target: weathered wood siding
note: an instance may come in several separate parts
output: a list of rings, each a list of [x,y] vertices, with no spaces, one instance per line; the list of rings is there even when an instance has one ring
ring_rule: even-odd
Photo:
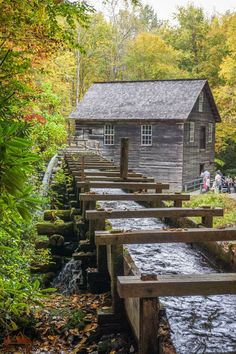
[[[152,146],[141,146],[141,124],[127,122],[127,124],[122,123],[116,124],[113,122],[115,129],[115,145],[103,145],[103,125],[98,125],[88,124],[84,125],[84,129],[90,129],[90,138],[95,139],[100,141],[103,155],[111,159],[116,163],[119,163],[120,157],[120,139],[123,137],[129,137],[129,167],[142,172],[147,175],[155,177],[157,181],[170,183],[171,190],[180,191],[182,187],[183,145],[183,124],[163,122],[152,123],[152,129],[153,141]]]
[[[196,103],[188,120],[184,124],[183,165],[183,185],[199,176],[200,172],[200,164],[204,164],[204,167],[208,169],[212,174],[214,171],[214,166],[215,126],[215,120],[206,94],[204,94],[204,99],[203,112],[198,112],[198,100]],[[200,132],[201,126],[206,126],[206,149],[200,149]],[[194,142],[189,142],[190,122],[195,122],[195,131]],[[208,126],[209,122],[213,124],[213,137],[212,142],[208,142]]]
[[[139,167],[141,171],[154,177],[161,182],[170,183],[170,190],[180,191],[182,188],[182,177],[183,155],[183,124],[172,123],[164,122],[166,123],[159,122],[155,125],[153,125],[153,143],[151,147],[140,146],[140,160]],[[140,126],[139,128],[139,136],[141,136]]]

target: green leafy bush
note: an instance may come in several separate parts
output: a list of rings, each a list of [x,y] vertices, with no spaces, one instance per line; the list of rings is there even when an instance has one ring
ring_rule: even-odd
[[[213,219],[214,223],[214,227],[228,226],[236,224],[236,201],[235,201],[228,196],[230,195],[225,194],[205,193],[207,194],[202,194],[195,196],[191,196],[191,200],[187,202],[184,203],[184,206],[189,207],[195,208],[203,206],[217,207],[225,209],[224,210],[224,216],[222,217],[214,217]],[[194,221],[200,222],[200,218],[193,218]]]
[[[38,159],[31,151],[31,145],[24,137],[27,133],[27,127],[25,123],[15,122],[7,122],[1,121],[0,126],[0,234],[0,332],[3,336],[6,332],[17,330],[20,327],[28,325],[31,320],[30,311],[31,305],[39,300],[42,294],[39,288],[39,280],[32,281],[30,270],[30,264],[34,254],[33,240],[35,231],[31,213],[39,207],[39,200],[35,192],[28,182],[33,171],[34,164]]]

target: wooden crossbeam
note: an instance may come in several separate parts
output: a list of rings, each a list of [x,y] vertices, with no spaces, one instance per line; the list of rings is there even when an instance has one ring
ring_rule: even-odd
[[[178,229],[162,230],[164,229],[156,230],[147,230],[119,232],[114,233],[106,231],[95,231],[95,243],[98,245],[113,245],[132,244],[167,243],[190,243],[201,242],[224,241],[232,241],[236,240],[236,228],[217,229],[207,228],[192,228],[188,229]]]
[[[137,276],[119,276],[117,286],[118,293],[121,298],[146,298],[163,296],[167,297],[172,296],[193,296],[204,295],[202,296],[225,294],[236,294],[236,273],[219,273],[215,274],[205,274],[183,275],[157,275],[157,280],[147,281],[143,281]]]
[[[124,211],[116,209],[106,210],[102,211],[98,210],[94,210],[86,211],[86,218],[89,220],[97,219],[101,218],[108,219],[133,218],[139,218],[158,217],[162,218],[166,217],[170,218],[191,217],[196,217],[201,216],[199,217],[212,216],[223,216],[223,209],[219,208],[210,209],[202,208],[178,208],[174,207],[172,208],[145,208],[134,210],[136,209],[130,210],[124,210]]]
[[[115,171],[116,172],[104,171],[88,171],[84,173],[86,174],[84,175],[89,176],[98,176],[115,177],[119,177],[120,175],[120,173]],[[144,177],[142,173],[130,172],[128,173],[128,177]],[[81,173],[77,171],[76,174],[77,176],[81,176]]]
[[[86,169],[90,169],[94,168],[93,169],[108,168],[112,168],[115,166],[111,163],[98,163],[100,162],[92,163],[86,163],[85,161],[84,168]],[[78,169],[82,167],[82,164],[72,164],[74,165],[70,165],[68,166],[72,169]]]
[[[190,195],[180,194],[174,194],[152,193],[136,193],[114,194],[100,194],[96,193],[92,194],[86,193],[81,193],[79,197],[80,201],[143,201],[150,202],[158,200],[169,201],[175,201],[179,200],[182,201],[186,201],[190,200]]]
[[[107,166],[108,165],[93,165],[95,166],[89,165],[85,165],[85,171],[88,170],[93,170],[108,171],[115,172],[119,171],[119,168],[115,166],[111,165]],[[72,172],[74,172],[78,173],[81,168],[81,166],[69,166],[69,170]]]
[[[95,163],[95,165],[97,164],[108,165],[106,164],[110,165],[114,165],[114,163],[109,161],[95,160],[91,161],[90,159],[90,161],[85,159],[85,163],[91,165],[89,164],[94,165]],[[74,162],[69,162],[70,165],[74,166],[78,166],[82,164],[82,160]]]
[[[93,181],[114,182],[120,182],[124,181],[124,179],[123,179],[119,177],[101,176],[85,176],[86,178],[86,180],[93,182]],[[152,182],[152,184],[155,180],[154,178],[150,177],[127,177],[127,179],[125,179],[126,182]],[[77,181],[81,180],[80,179],[80,177],[76,176]]]
[[[152,189],[160,188],[163,189],[167,189],[169,188],[169,184],[156,183],[148,182],[104,182],[96,181],[92,182],[77,182],[77,187],[80,188],[84,188],[86,183],[91,188],[113,188],[133,190]]]

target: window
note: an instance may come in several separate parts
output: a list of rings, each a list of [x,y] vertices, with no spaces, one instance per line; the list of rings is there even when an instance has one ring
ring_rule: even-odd
[[[208,141],[210,144],[213,140],[213,123],[209,123],[208,126]]]
[[[141,145],[144,146],[151,146],[152,144],[152,125],[142,125],[141,128]]]
[[[194,122],[190,122],[189,125],[189,142],[192,142],[190,143],[194,142],[195,138],[195,124]]]
[[[203,91],[202,91],[199,96],[198,104],[198,108],[199,112],[203,112],[204,99],[204,95]]]
[[[105,125],[104,128],[104,145],[114,145],[114,126],[112,125]]]
[[[200,129],[200,149],[205,149],[206,147],[206,128],[205,126],[201,126]]]

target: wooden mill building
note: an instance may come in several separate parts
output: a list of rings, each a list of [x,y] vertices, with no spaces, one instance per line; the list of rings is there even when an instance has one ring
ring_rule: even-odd
[[[128,137],[130,146],[129,161],[129,167],[153,176],[159,181],[170,183],[172,190],[181,191],[186,183],[199,177],[201,171],[206,168],[213,173],[214,162],[215,126],[221,119],[211,91],[206,79],[178,79],[174,80],[141,81],[107,82],[94,83],[76,109],[70,116],[70,122],[74,122],[75,128],[75,135],[99,141],[103,154],[119,164],[120,141],[121,137]]]

